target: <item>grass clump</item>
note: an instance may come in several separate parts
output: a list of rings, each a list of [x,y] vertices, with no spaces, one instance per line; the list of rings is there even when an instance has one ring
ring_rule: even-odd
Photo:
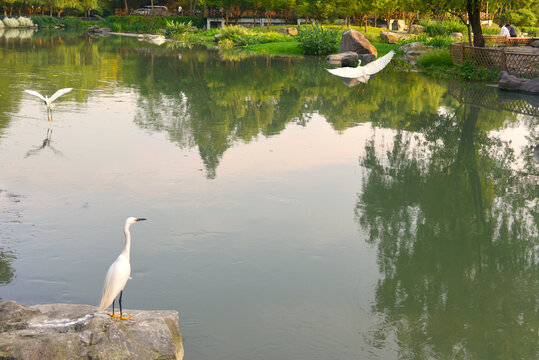
[[[57,26],[60,26],[60,21],[58,18],[50,16],[31,16],[33,23],[37,25],[41,28],[45,28]]]
[[[186,23],[190,21],[192,25],[200,28],[204,25],[203,20],[189,17],[167,17],[157,16],[153,17],[137,16],[129,16],[125,17],[113,16],[109,16],[101,25],[111,28],[111,30],[115,32],[154,33],[161,33],[162,28],[166,30],[167,22]]]
[[[166,36],[170,36],[182,34],[187,32],[191,29],[192,25],[192,21],[185,22],[169,21],[167,19],[165,28],[166,32]]]
[[[264,43],[253,45],[246,46],[245,49],[253,52],[265,54],[280,55],[303,55],[302,49],[301,49],[297,40],[290,40],[285,42],[278,42]]]
[[[421,66],[421,67],[430,68],[436,67],[441,68],[449,68],[453,65],[450,53],[447,49],[434,49],[434,50],[426,52],[420,56],[417,60],[417,64]]]
[[[230,26],[226,26],[222,28],[220,33],[222,34],[223,38],[234,40],[233,39],[239,36],[245,36],[249,35],[249,30],[246,28],[240,25],[232,25]]]
[[[432,37],[439,36],[445,36],[449,35],[454,32],[459,32],[463,33],[467,32],[467,28],[462,22],[455,20],[448,20],[442,22],[426,18],[428,19],[422,19],[418,24],[425,26],[425,32],[428,36]]]
[[[65,27],[65,28],[69,28],[76,29],[84,27],[83,21],[81,19],[74,17],[66,17],[61,21],[61,25]]]
[[[325,28],[320,25],[315,24],[311,25],[307,25],[298,27],[298,39],[303,53],[309,55],[327,55],[336,52],[339,46],[339,35],[341,31],[341,28],[336,29],[332,28]]]

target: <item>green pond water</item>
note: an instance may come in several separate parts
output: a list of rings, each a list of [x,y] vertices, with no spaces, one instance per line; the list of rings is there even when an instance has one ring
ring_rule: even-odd
[[[531,148],[539,137],[539,97],[503,93],[494,88],[386,69],[365,85],[350,87],[327,72],[323,58],[245,57],[241,54],[168,44],[158,47],[129,38],[92,38],[66,34],[5,31],[0,39],[0,298],[28,304],[59,302],[97,304],[106,270],[124,247],[123,224],[128,216],[145,217],[149,220],[132,226],[131,276],[123,295],[124,308],[179,310],[187,360],[240,359],[538,359],[539,350],[539,241],[538,237],[539,159]],[[75,90],[56,100],[51,122],[42,102],[22,90],[32,89],[48,95],[65,86]]]

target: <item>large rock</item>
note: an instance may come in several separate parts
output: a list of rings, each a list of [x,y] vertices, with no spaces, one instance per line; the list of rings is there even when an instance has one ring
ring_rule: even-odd
[[[499,75],[499,79],[498,86],[502,89],[506,90],[521,91],[539,94],[539,78],[529,79],[519,78],[515,76],[511,75],[506,71],[500,71]]]
[[[389,20],[389,29],[393,30],[394,31],[405,31],[407,30],[407,26],[406,25],[405,20],[393,19],[391,20]]]
[[[365,65],[375,60],[376,60],[376,55],[372,54],[358,54],[360,61],[361,59],[361,64]]]
[[[381,39],[387,43],[392,44],[397,44],[400,39],[406,40],[409,39],[409,36],[405,34],[395,33],[387,31],[381,31],[380,34]]]
[[[534,40],[529,44],[530,46],[535,48],[539,48],[539,39],[535,39],[537,40]]]
[[[413,65],[417,64],[417,59],[426,52],[433,50],[433,46],[427,46],[422,43],[418,42],[412,42],[402,46],[398,49],[404,53],[403,60]]]
[[[425,26],[420,25],[416,24],[412,25],[412,31],[410,31],[414,34],[424,33],[425,31]]]
[[[358,58],[358,54],[352,51],[342,53],[329,55],[326,57],[326,61],[331,64],[339,66],[354,66],[357,62]]]
[[[166,40],[165,36],[161,35],[147,34],[141,34],[139,35],[138,36],[138,40],[141,41],[146,41],[159,46],[166,42]]]
[[[95,314],[97,308],[89,305],[59,304],[38,305],[27,307],[12,301],[0,302],[0,358],[16,360],[20,359],[29,360],[100,359],[106,360],[123,359],[183,359],[182,339],[177,311],[156,311],[124,310],[124,315],[133,316],[134,321],[124,320],[119,322],[104,314]]]
[[[456,39],[463,39],[464,37],[464,35],[462,33],[458,32],[453,32],[449,35],[453,38]]]
[[[339,53],[343,53],[345,52],[352,51],[358,54],[373,54],[377,57],[377,51],[375,47],[366,39],[364,35],[359,32],[352,29],[345,32],[342,36],[341,42],[339,48]]]
[[[293,27],[288,27],[290,28],[280,28],[276,29],[276,32],[281,33],[286,35],[290,35],[294,36],[298,34],[298,32],[297,28]]]

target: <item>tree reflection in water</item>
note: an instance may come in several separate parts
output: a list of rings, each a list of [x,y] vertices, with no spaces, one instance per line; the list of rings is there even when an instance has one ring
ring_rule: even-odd
[[[15,277],[15,272],[12,267],[12,263],[15,258],[14,254],[5,243],[9,238],[7,230],[9,223],[13,221],[13,219],[17,217],[16,211],[14,210],[13,205],[19,202],[19,196],[12,194],[0,189],[0,227],[2,228],[2,232],[0,232],[0,238],[2,242],[0,245],[0,286],[6,285],[12,282]]]
[[[400,130],[385,153],[372,139],[366,146],[366,153],[359,162],[367,171],[355,209],[357,221],[369,234],[369,242],[377,247],[379,269],[383,278],[378,282],[373,310],[384,318],[368,337],[375,347],[384,347],[384,339],[395,336],[402,359],[537,359],[539,311],[537,178],[539,168],[530,155],[524,157],[526,171],[514,171],[515,156],[509,145],[484,131],[489,127],[487,112],[474,105],[462,105],[455,110],[431,117],[429,125],[420,130],[424,137],[422,141]],[[538,119],[533,118],[530,125],[536,128]]]

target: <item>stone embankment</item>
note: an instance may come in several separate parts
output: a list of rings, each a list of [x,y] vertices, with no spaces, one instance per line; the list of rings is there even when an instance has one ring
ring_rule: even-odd
[[[117,321],[102,313],[96,314],[97,307],[87,305],[65,304],[46,304],[27,307],[13,301],[0,302],[0,359],[48,360],[79,359],[183,359],[183,348],[178,311],[155,311],[125,310],[123,314],[133,317],[134,321],[127,320]]]

